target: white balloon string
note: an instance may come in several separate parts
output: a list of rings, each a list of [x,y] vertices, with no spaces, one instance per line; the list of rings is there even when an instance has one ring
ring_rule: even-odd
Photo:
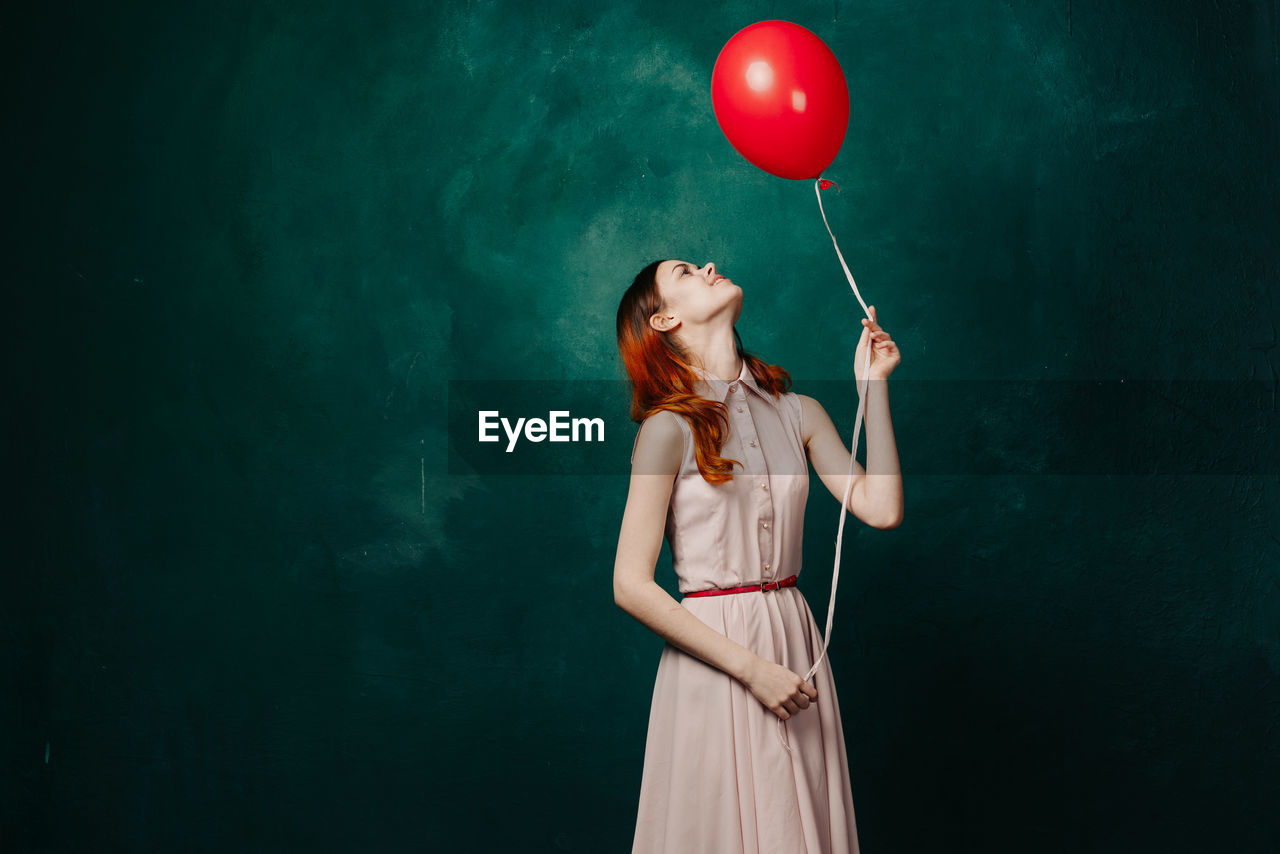
[[[849,470],[846,480],[845,492],[841,507],[835,550],[832,580],[822,651],[804,677],[807,682],[813,677],[826,654],[834,619],[835,600],[838,581],[844,523],[853,484],[853,476],[858,444],[865,408],[872,346],[870,341],[867,347],[859,390],[859,402],[853,431]],[[861,304],[868,319],[872,319],[869,308],[860,295],[853,277],[840,251],[823,209],[821,198],[821,178],[815,180],[815,191],[823,221],[831,238],[837,255],[855,296]],[[786,750],[791,753],[791,748],[783,736],[785,728],[783,719],[777,717],[779,738]]]

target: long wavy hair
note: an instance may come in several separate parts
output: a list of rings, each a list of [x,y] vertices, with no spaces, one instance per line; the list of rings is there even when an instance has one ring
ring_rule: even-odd
[[[672,335],[658,331],[649,324],[649,318],[664,309],[656,277],[662,258],[644,267],[622,297],[617,314],[617,337],[619,350],[632,387],[630,418],[639,424],[658,410],[667,409],[688,420],[693,433],[697,466],[703,478],[714,485],[733,479],[733,464],[741,462],[719,455],[728,431],[727,406],[722,402],[704,398],[694,390],[698,377],[691,368],[693,357]],[[735,349],[759,384],[776,397],[790,389],[792,379],[785,369],[765,362],[744,349],[738,332],[734,326]]]

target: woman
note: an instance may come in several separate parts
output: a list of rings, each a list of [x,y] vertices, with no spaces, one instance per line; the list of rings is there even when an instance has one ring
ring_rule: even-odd
[[[823,659],[810,684],[802,678],[822,651],[822,634],[794,579],[800,570],[802,529],[810,462],[838,503],[844,496],[851,454],[823,407],[811,397],[791,393],[788,373],[745,352],[733,326],[742,310],[743,290],[715,268],[667,259],[645,266],[623,297],[617,315],[618,345],[632,385],[631,417],[641,423],[633,448],[630,487],[621,525],[614,574],[614,602],[666,640],[659,662],[649,721],[633,853],[742,852],[858,852],[846,751],[836,694],[828,661]],[[894,528],[903,516],[902,484],[883,381],[901,360],[897,347],[877,322],[872,306],[855,354],[855,373],[862,370],[868,345],[872,348],[867,405],[867,456],[874,478],[857,463],[848,511],[876,529]],[[653,581],[665,531],[683,599],[678,603]],[[785,721],[787,744],[780,743],[777,720]]]

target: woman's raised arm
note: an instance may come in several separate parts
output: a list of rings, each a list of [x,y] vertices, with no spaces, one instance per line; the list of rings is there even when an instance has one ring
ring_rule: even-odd
[[[868,525],[880,529],[890,529],[901,523],[903,515],[903,490],[899,462],[888,407],[887,380],[869,382],[866,416],[868,458],[874,470],[870,478],[861,465],[853,460],[853,486],[847,510]],[[839,503],[844,497],[851,453],[829,415],[817,400],[807,395],[798,394],[801,403],[807,453],[819,477]]]

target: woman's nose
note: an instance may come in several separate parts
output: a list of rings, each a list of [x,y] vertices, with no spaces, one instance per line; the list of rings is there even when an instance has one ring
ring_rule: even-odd
[[[704,268],[708,275],[714,276],[716,272],[715,266],[713,262],[708,262]]]

